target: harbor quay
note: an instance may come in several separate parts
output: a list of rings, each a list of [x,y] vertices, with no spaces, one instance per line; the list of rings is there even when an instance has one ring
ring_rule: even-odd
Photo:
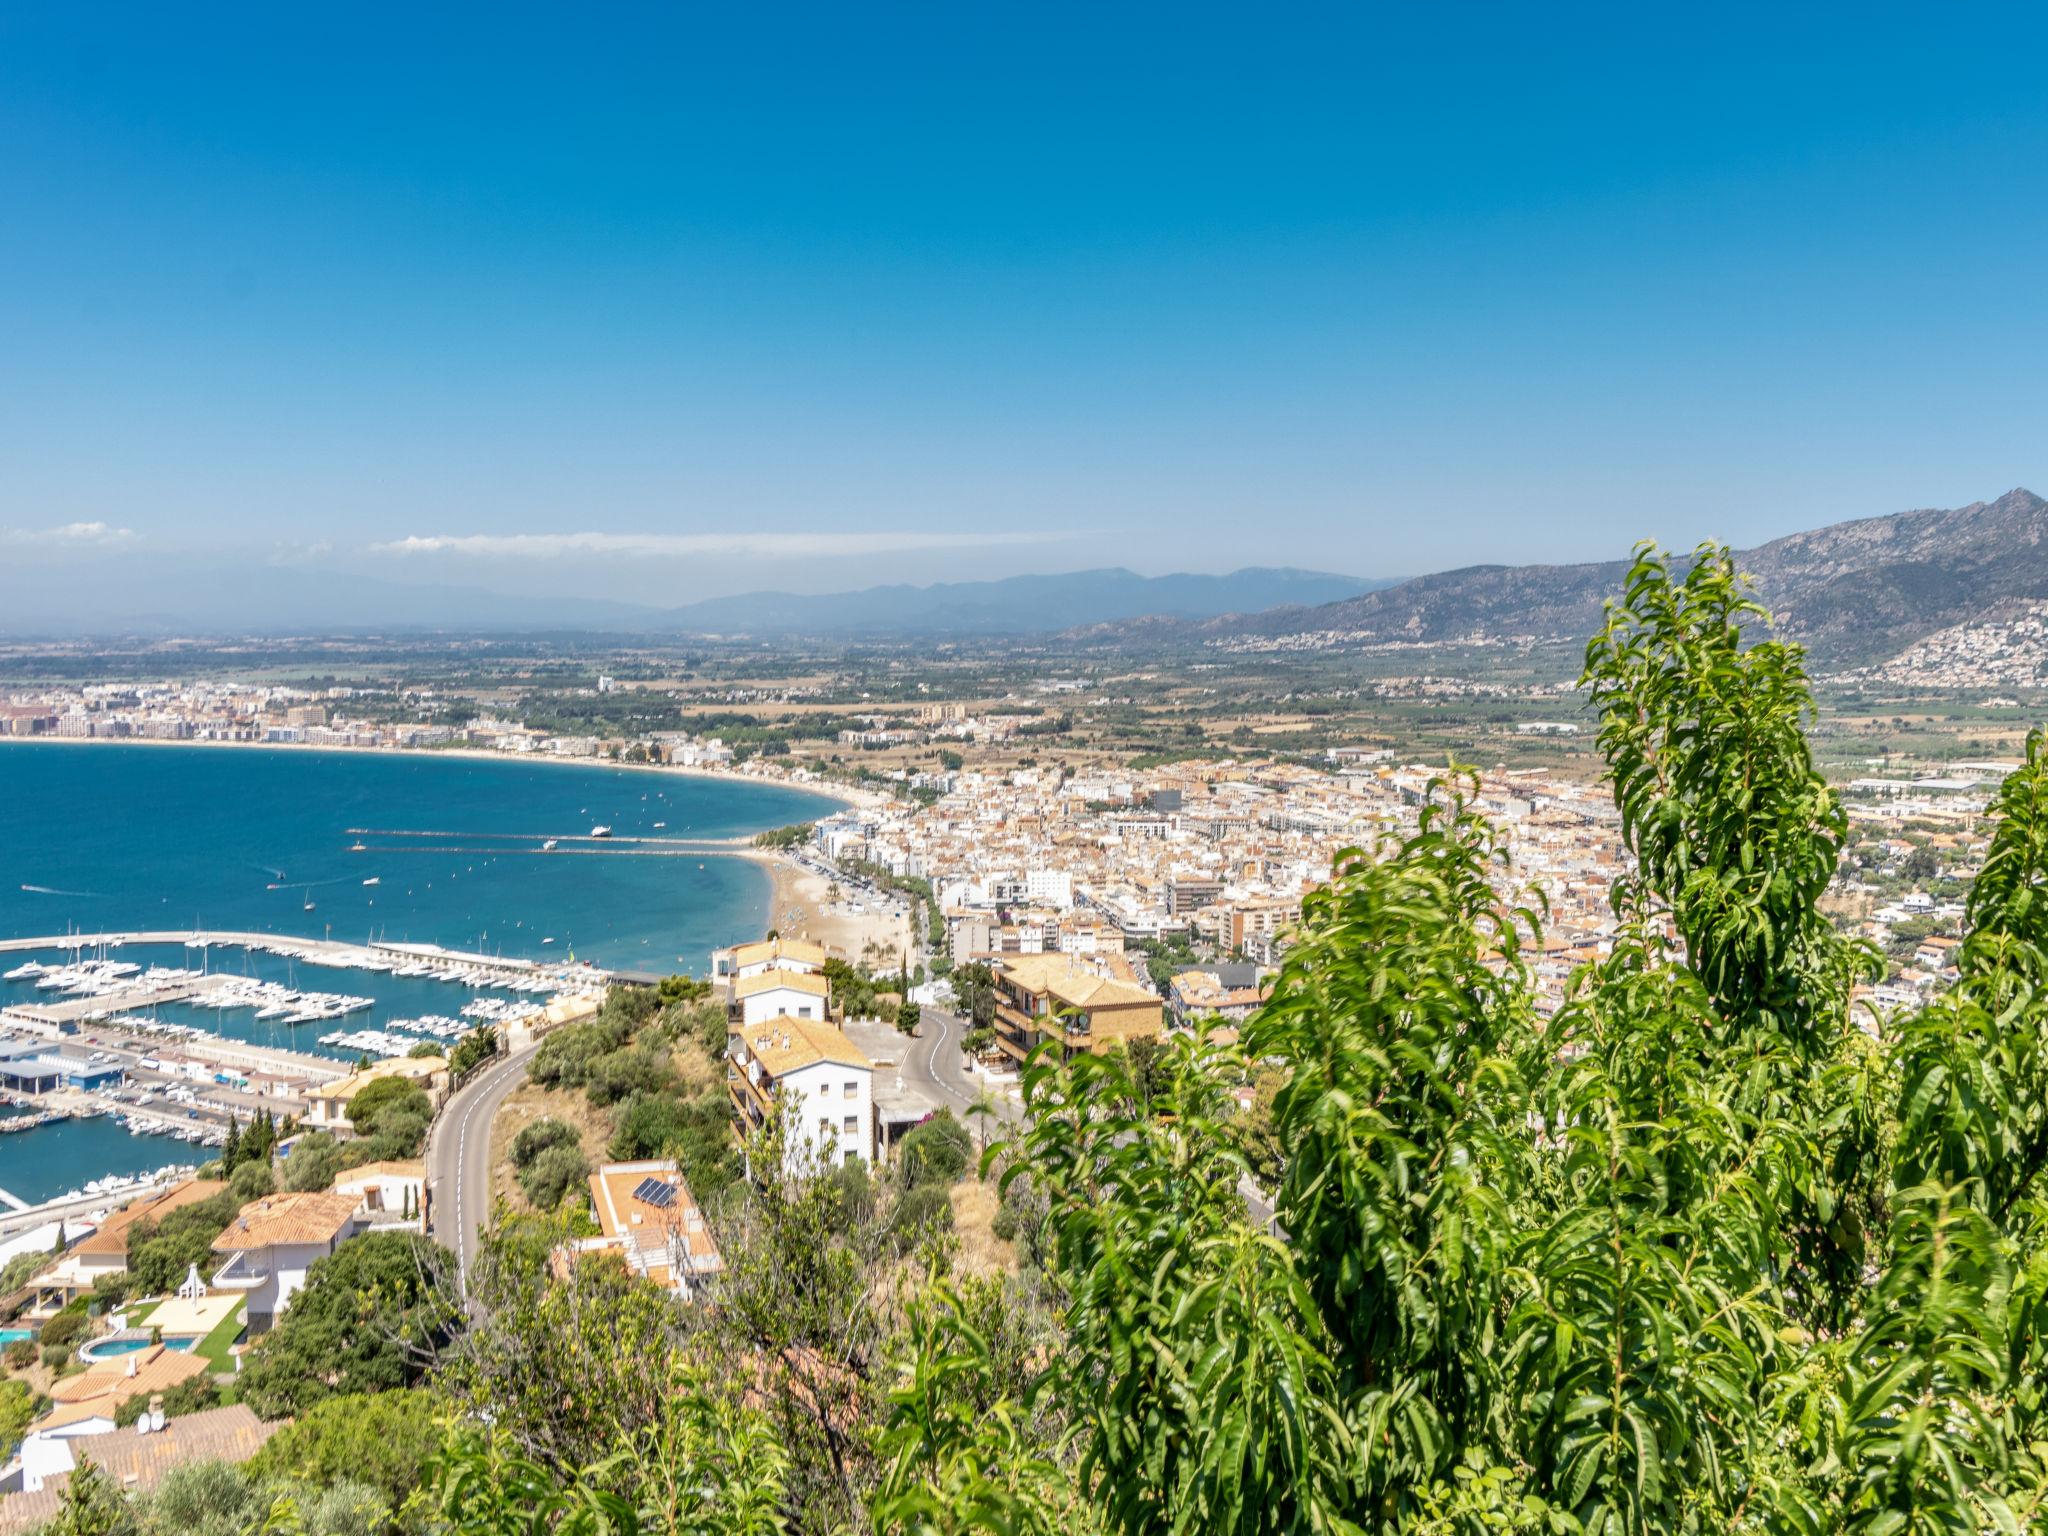
[[[444,1057],[457,1039],[483,1026],[518,1039],[568,1004],[599,994],[612,974],[571,960],[551,964],[412,943],[349,943],[240,932],[175,930],[108,932],[0,940],[0,956],[41,955],[9,968],[0,958],[0,976],[50,992],[52,999],[0,1007],[0,1110],[0,1143],[56,1121],[110,1116],[133,1133],[170,1137],[197,1147],[219,1147],[235,1123],[247,1124],[260,1113],[317,1125],[360,1062],[430,1052]],[[341,1024],[317,1038],[330,1052],[357,1052],[355,1058],[257,1043],[157,1016],[169,1004],[195,1010],[253,1010],[257,1018],[292,1027],[345,1019],[374,1005],[374,998],[306,989],[305,967],[381,972],[473,989],[547,994],[548,1002],[479,996],[459,1009],[368,1029]],[[210,966],[213,949],[253,950],[289,957],[302,968],[292,986]],[[182,946],[193,959],[149,966],[117,958],[125,947]],[[0,1208],[24,1205],[0,1189]]]

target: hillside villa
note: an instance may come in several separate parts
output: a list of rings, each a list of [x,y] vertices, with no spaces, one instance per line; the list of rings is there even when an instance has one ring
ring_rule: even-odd
[[[303,1285],[310,1267],[368,1224],[359,1193],[324,1191],[273,1194],[248,1203],[212,1244],[213,1252],[227,1259],[207,1281],[211,1289],[243,1293],[247,1304],[246,1322],[250,1337],[268,1330]]]

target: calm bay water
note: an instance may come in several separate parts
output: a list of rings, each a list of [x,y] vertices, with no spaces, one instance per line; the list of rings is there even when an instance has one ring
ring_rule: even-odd
[[[735,858],[546,855],[490,841],[487,834],[575,837],[604,822],[619,836],[725,838],[818,816],[834,802],[784,787],[560,764],[370,753],[40,743],[0,744],[0,938],[127,930],[225,929],[350,940],[409,940],[530,958],[576,957],[630,969],[703,971],[713,948],[761,933],[770,905],[766,871]],[[165,1007],[161,1016],[240,1038],[316,1052],[318,1034],[428,1013],[454,1015],[471,994],[443,983],[300,965],[272,956],[214,950],[209,963],[318,990],[376,997],[377,1007],[339,1021],[289,1030],[248,1013]],[[83,1122],[0,1137],[0,1187],[33,1202],[103,1173],[141,1171],[195,1155],[176,1140],[131,1136],[111,1122]],[[454,832],[460,852],[387,836],[354,836],[350,828]],[[124,951],[137,964],[197,965],[199,952],[176,947]],[[39,1000],[33,984],[0,982],[0,1003]],[[0,962],[1,972],[30,957],[14,953]]]

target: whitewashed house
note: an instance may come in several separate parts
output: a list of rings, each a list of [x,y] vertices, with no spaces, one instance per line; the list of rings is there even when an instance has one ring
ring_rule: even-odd
[[[328,1191],[275,1194],[248,1203],[213,1243],[213,1251],[227,1260],[208,1281],[213,1290],[243,1293],[246,1300],[247,1329],[251,1337],[270,1328],[303,1286],[309,1268],[368,1225],[359,1194]]]

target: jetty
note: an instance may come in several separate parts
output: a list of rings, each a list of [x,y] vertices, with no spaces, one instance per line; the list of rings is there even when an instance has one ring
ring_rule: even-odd
[[[440,945],[372,940],[361,943],[241,931],[180,929],[83,933],[0,939],[0,953],[70,950],[114,949],[134,945],[182,946],[188,948],[242,948],[340,968],[388,971],[401,963],[423,962],[521,979],[564,976],[568,983],[583,984],[614,979],[613,973],[589,964],[506,956],[450,949]]]

